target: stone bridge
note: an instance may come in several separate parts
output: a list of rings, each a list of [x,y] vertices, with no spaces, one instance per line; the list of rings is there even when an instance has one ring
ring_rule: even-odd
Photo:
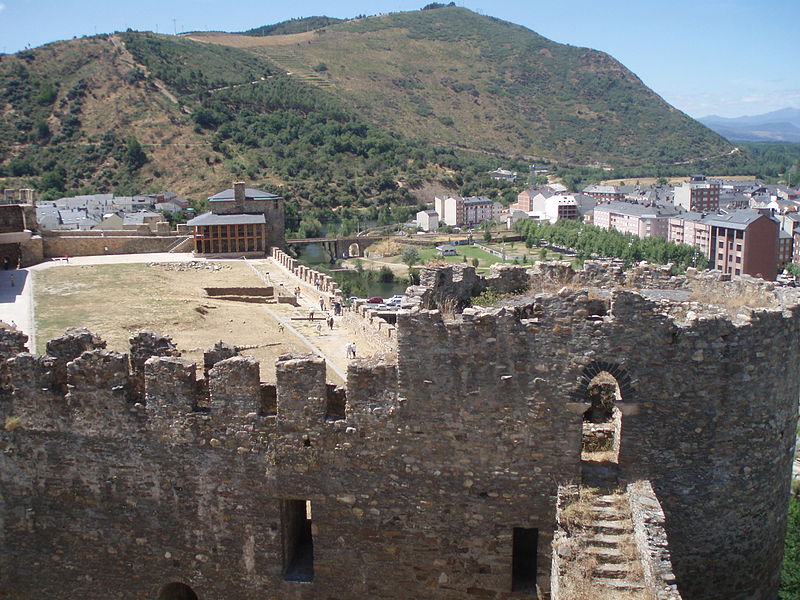
[[[287,247],[293,247],[296,251],[300,250],[302,246],[317,244],[321,245],[331,258],[332,261],[338,258],[362,257],[366,248],[373,243],[381,239],[381,236],[350,236],[352,237],[334,238],[336,237],[317,238],[287,239],[286,242]]]

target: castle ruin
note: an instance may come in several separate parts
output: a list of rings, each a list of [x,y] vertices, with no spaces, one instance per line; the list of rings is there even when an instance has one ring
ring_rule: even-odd
[[[495,279],[527,290],[493,308],[463,308],[465,299],[485,285],[465,266],[425,272],[420,308],[397,316],[395,353],[350,362],[345,388],[328,386],[322,358],[287,354],[278,360],[276,382],[260,383],[258,363],[223,344],[209,350],[199,378],[196,365],[181,358],[169,339],[149,332],[132,336],[130,354],[116,352],[86,330],[73,330],[48,344],[45,356],[27,353],[24,335],[7,330],[0,336],[3,393],[0,413],[0,598],[127,598],[229,600],[264,598],[374,599],[559,598],[558,503],[564,486],[582,481],[583,414],[591,407],[589,384],[601,373],[618,384],[617,476],[631,488],[635,515],[646,504],[662,515],[671,571],[658,580],[658,557],[650,556],[652,597],[692,600],[775,599],[785,530],[798,403],[800,318],[797,291],[750,279],[701,274],[673,277],[663,270],[598,268],[588,265],[578,273],[563,265],[544,265]]]

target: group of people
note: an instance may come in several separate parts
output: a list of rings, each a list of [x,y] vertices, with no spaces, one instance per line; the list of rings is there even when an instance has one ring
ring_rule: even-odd
[[[334,319],[332,315],[329,315],[325,321],[329,329],[329,330],[333,330],[334,326]],[[317,335],[321,335],[322,328],[322,324],[321,323],[317,323],[316,327]]]
[[[333,331],[335,322],[334,316],[340,316],[343,311],[343,304],[339,301],[331,301],[330,306],[331,311],[324,320],[329,330]],[[348,359],[352,359],[356,358],[356,343],[352,341],[345,345],[345,351]],[[317,313],[317,309],[314,305],[308,308],[308,319],[313,322]],[[319,297],[319,311],[323,313],[326,309],[326,302],[324,297]],[[323,323],[320,321],[314,326],[318,335],[322,334]],[[314,284],[317,289],[320,289],[322,285],[322,279],[315,277]],[[293,291],[298,300],[301,295],[301,290],[300,286],[296,286]],[[284,326],[282,323],[278,325],[280,333],[283,334],[284,330]]]

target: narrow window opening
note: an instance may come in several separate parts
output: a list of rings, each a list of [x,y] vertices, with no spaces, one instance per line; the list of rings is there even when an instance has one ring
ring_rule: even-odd
[[[583,416],[582,459],[618,463],[621,433],[621,412],[617,405],[621,398],[620,388],[617,379],[605,370],[592,379],[587,387],[586,394],[590,406]]]
[[[532,528],[513,528],[512,568],[512,592],[519,592],[536,594],[537,557],[538,529]]]
[[[288,581],[301,582],[313,582],[313,546],[311,501],[303,500],[283,500],[283,507],[284,580]]]

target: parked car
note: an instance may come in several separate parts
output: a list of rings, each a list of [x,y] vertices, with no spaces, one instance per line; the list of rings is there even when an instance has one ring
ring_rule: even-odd
[[[383,298],[379,297],[375,296],[377,297],[368,298],[366,302],[372,304],[381,304],[384,302]]]

